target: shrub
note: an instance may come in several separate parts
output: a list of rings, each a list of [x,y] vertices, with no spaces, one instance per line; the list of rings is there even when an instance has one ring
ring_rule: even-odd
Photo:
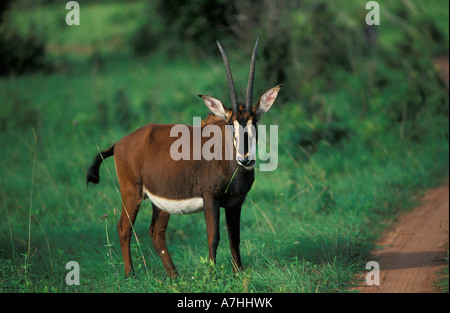
[[[2,29],[0,32],[0,76],[7,75],[11,73],[19,74],[36,70],[41,69],[45,67],[45,45],[43,41],[32,32],[31,32],[24,36],[20,35],[16,30],[8,30]]]
[[[0,76],[7,75],[13,73],[22,73],[32,71],[44,67],[45,45],[44,41],[35,32],[31,31],[26,35],[22,35],[15,29],[8,27],[4,21],[6,20],[6,13],[13,1],[11,0],[2,1],[0,5]]]

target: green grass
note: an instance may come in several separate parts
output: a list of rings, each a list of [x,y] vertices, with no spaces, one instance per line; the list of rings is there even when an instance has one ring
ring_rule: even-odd
[[[65,53],[63,48],[51,50],[50,57],[59,66],[56,73],[0,77],[0,149],[3,156],[0,162],[1,201],[0,238],[0,292],[347,292],[355,283],[355,274],[364,271],[373,243],[399,213],[415,206],[417,195],[427,188],[439,185],[449,174],[448,120],[436,114],[422,115],[421,125],[426,130],[419,141],[407,137],[410,125],[388,124],[384,112],[373,111],[362,119],[358,90],[363,73],[342,79],[348,86],[322,95],[329,111],[336,112],[341,124],[351,127],[353,133],[336,145],[322,139],[312,151],[298,146],[298,139],[321,126],[319,118],[309,120],[304,108],[309,99],[289,99],[276,103],[263,119],[264,124],[277,124],[279,128],[279,166],[274,172],[257,172],[255,183],[243,207],[241,226],[241,252],[245,271],[233,276],[224,216],[221,217],[221,238],[215,271],[211,271],[207,258],[206,230],[203,214],[171,217],[167,234],[168,247],[181,276],[175,280],[169,279],[153,247],[148,231],[151,219],[151,205],[147,200],[141,207],[135,227],[140,246],[133,237],[132,251],[137,277],[125,279],[116,226],[119,216],[121,200],[114,187],[117,182],[112,159],[102,164],[100,185],[87,188],[85,182],[86,171],[99,146],[104,148],[145,123],[192,123],[192,116],[206,116],[208,110],[196,95],[202,93],[226,100],[228,96],[222,64],[218,55],[196,60],[182,55],[171,59],[158,51],[147,58],[134,58],[126,48],[110,43],[115,34],[125,40],[129,35],[105,26],[105,32],[74,31],[58,26],[56,8],[48,6],[25,13],[19,11],[17,16],[52,16],[41,25],[49,33],[49,45],[64,47],[72,45],[89,47],[88,53]],[[140,15],[140,2],[128,4],[116,2],[112,5],[96,4],[83,6],[83,18],[88,27],[94,15],[108,25],[122,14]],[[244,86],[247,75],[248,60],[231,52],[236,86]],[[80,286],[67,286],[65,264],[76,260],[80,265]],[[377,104],[398,100],[394,95],[373,89],[370,101]],[[259,78],[255,92],[259,94],[272,87]],[[130,32],[133,27],[124,16],[122,32]],[[100,67],[93,61],[95,52],[104,62]],[[388,73],[399,82],[402,73]],[[448,93],[444,105],[448,107]]]
[[[446,266],[445,268],[438,272],[439,277],[435,283],[435,286],[438,291],[442,292],[449,293],[449,252],[447,252],[447,257],[445,258]]]

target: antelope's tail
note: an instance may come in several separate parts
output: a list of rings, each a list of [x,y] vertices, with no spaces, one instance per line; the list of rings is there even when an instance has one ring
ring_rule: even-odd
[[[114,155],[114,150],[115,144],[113,145],[107,149],[98,153],[95,157],[91,165],[88,170],[87,175],[87,183],[88,185],[90,181],[91,182],[95,184],[98,184],[100,180],[99,172],[100,166],[104,159],[105,159],[113,155]]]

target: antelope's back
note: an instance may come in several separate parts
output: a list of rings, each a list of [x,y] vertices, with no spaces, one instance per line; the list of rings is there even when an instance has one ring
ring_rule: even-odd
[[[120,184],[129,183],[136,185],[140,185],[151,194],[169,199],[185,199],[202,196],[202,187],[199,179],[209,164],[200,160],[192,160],[192,147],[189,143],[190,155],[190,160],[174,160],[170,153],[172,144],[180,137],[171,137],[170,134],[173,124],[148,124],[126,136],[116,143],[114,156]],[[189,142],[192,143],[192,127],[186,126],[190,134]]]

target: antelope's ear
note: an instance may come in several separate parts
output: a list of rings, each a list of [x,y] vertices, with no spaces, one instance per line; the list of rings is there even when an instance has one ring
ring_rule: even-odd
[[[274,102],[282,85],[279,85],[269,90],[265,93],[263,95],[258,102],[254,108],[254,112],[258,118],[269,110]]]
[[[213,114],[225,120],[226,122],[229,118],[229,110],[223,105],[221,101],[213,97],[204,95],[199,95],[203,100],[206,105]]]

